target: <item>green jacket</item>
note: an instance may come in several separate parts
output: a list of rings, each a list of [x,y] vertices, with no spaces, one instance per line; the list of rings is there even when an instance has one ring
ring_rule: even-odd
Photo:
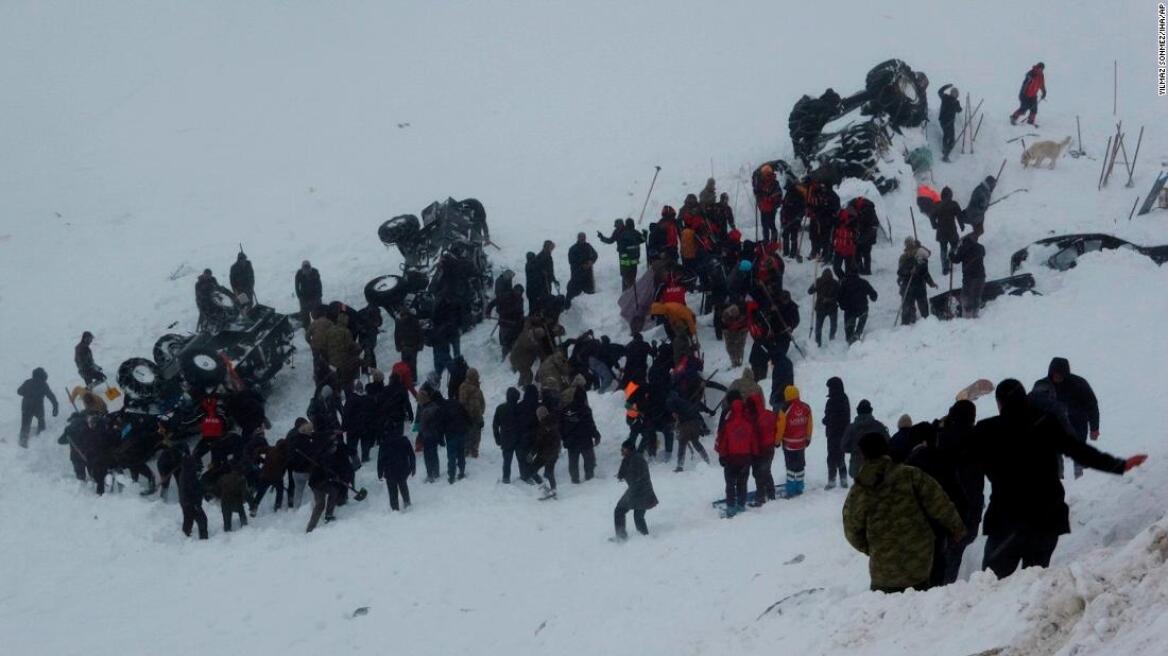
[[[953,534],[965,528],[954,506],[937,482],[918,468],[895,464],[886,456],[863,465],[847,498],[843,510],[843,521],[846,538],[853,547],[870,557],[869,567],[872,586],[884,588],[906,588],[926,583],[932,566],[935,534],[931,521]]]

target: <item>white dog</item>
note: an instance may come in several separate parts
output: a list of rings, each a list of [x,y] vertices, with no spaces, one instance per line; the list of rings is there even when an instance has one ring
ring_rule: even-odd
[[[1021,158],[1021,162],[1024,168],[1032,164],[1039,167],[1044,159],[1050,159],[1050,169],[1054,169],[1056,161],[1060,156],[1062,152],[1071,142],[1071,137],[1067,136],[1062,142],[1048,141],[1041,141],[1031,144],[1024,152]]]

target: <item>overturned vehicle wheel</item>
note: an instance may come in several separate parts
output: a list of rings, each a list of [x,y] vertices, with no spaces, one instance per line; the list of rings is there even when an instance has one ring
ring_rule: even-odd
[[[207,306],[204,311],[204,317],[210,326],[223,326],[234,321],[240,316],[241,310],[239,303],[231,291],[222,287],[218,287],[209,294]]]
[[[130,358],[120,365],[117,374],[117,382],[127,395],[139,399],[147,399],[157,397],[162,384],[162,374],[159,366],[154,362],[145,358]]]
[[[866,77],[866,93],[869,99],[862,110],[865,115],[882,115],[887,117],[889,125],[896,129],[903,127],[917,127],[927,119],[928,113],[927,95],[928,79],[923,73],[915,72],[902,60],[894,59],[882,63],[870,70]]]
[[[204,388],[217,386],[224,381],[226,374],[226,368],[219,354],[212,349],[194,348],[181,353],[179,362],[182,375],[185,381],[193,387]]]
[[[164,368],[174,360],[185,346],[190,341],[191,337],[172,333],[164,335],[157,340],[153,348],[154,361],[160,367]]]
[[[388,246],[413,241],[421,230],[421,224],[417,216],[408,214],[396,216],[384,222],[378,229],[378,235],[381,242]]]

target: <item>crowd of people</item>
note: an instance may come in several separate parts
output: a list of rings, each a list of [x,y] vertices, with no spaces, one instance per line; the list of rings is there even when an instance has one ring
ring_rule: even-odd
[[[313,505],[306,531],[335,518],[335,508],[365,497],[355,475],[367,462],[386,486],[392,511],[408,509],[420,452],[426,483],[458,484],[481,453],[485,425],[502,455],[501,484],[517,481],[541,488],[543,501],[556,498],[558,461],[565,450],[571,484],[593,481],[602,437],[589,395],[623,393],[627,434],[621,436],[619,478],[629,486],[614,508],[614,539],[627,539],[626,516],[631,510],[637,531],[648,533],[646,512],[657,505],[649,463],[661,460],[684,472],[689,456],[713,464],[702,439],[713,434],[713,454],[724,473],[724,517],[805,492],[806,451],[815,435],[816,412],[800,393],[790,352],[801,317],[797,290],[783,285],[787,262],[815,267],[809,295],[816,344],[835,339],[841,309],[846,342],[862,340],[875,292],[871,254],[882,230],[874,202],[861,196],[842,200],[832,179],[811,174],[798,178],[777,161],[760,167],[751,180],[760,235],[754,241],[743,236],[726,193],[718,193],[715,179],[641,230],[632,219],[618,219],[601,243],[615,246],[622,289],[635,300],[628,341],[588,330],[570,337],[560,317],[580,295],[595,294],[598,254],[582,232],[568,251],[566,295],[560,295],[552,240],[527,255],[522,286],[510,269],[498,275],[487,314],[495,313],[501,357],[516,377],[515,386],[484,390],[480,374],[461,353],[459,312],[440,306],[424,321],[407,309],[391,315],[397,361],[384,372],[376,356],[384,309],[325,302],[320,273],[306,260],[293,278],[315,383],[306,411],[274,442],[262,394],[230,378],[221,386],[188,390],[199,411],[192,423],[110,411],[95,388],[106,381],[91,352],[94,336],[86,331],[74,351],[82,386],[69,395],[76,408],[59,441],[67,445],[78,480],[93,480],[103,494],[109,472],[124,470],[164,498],[175,479],[184,534],[209,537],[204,502],[218,497],[225,532],[255,516],[268,491],[274,492],[274,510],[299,507],[310,489]],[[945,417],[925,423],[901,417],[891,435],[866,398],[852,408],[842,377],[829,378],[820,424],[826,445],[827,489],[848,488],[842,519],[848,543],[869,556],[873,589],[891,592],[955,581],[964,552],[981,527],[988,538],[983,566],[1004,577],[1020,565],[1047,565],[1060,535],[1070,530],[1061,482],[1063,460],[1117,474],[1141,464],[1143,455],[1121,461],[1088,445],[1099,436],[1099,409],[1091,387],[1058,357],[1029,393],[1017,380],[1003,380],[994,391],[1001,414],[978,422],[972,400],[960,398]],[[962,210],[949,188],[918,187],[917,204],[934,228],[943,276],[962,266],[962,314],[975,318],[981,303],[985,250],[979,242],[996,180],[987,176]],[[907,325],[929,315],[930,250],[910,236],[898,261],[899,320]],[[59,410],[42,368],[22,385],[21,446],[25,446],[34,421],[43,430],[45,400]],[[699,339],[698,317],[709,317],[714,341],[722,341],[737,378],[723,386],[704,370],[709,353]],[[208,268],[195,284],[201,328],[214,321],[218,284]],[[255,303],[255,272],[242,250],[230,270],[231,292]],[[941,88],[944,161],[954,148],[953,121],[961,109],[956,88]],[[430,347],[433,368],[420,373],[417,355]],[[773,469],[781,449],[783,485],[775,484]],[[983,497],[986,479],[994,488],[987,508]]]

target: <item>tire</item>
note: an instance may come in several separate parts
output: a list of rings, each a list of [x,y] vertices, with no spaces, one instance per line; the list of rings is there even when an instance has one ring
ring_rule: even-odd
[[[223,325],[237,319],[241,313],[239,303],[231,291],[223,287],[217,287],[209,296],[207,306],[204,312],[205,318],[209,324]]]
[[[117,380],[119,385],[127,395],[137,399],[153,398],[157,395],[162,381],[161,368],[154,362],[145,358],[130,358],[120,365],[117,374]]]
[[[921,73],[915,73],[904,61],[893,59],[882,63],[870,70],[866,77],[866,90],[870,98],[867,107],[869,111],[887,116],[890,124],[895,128],[920,126],[926,119],[928,111],[927,96],[928,78]]]
[[[405,296],[405,291],[402,281],[402,276],[391,274],[371,279],[364,288],[364,296],[367,302],[392,312],[396,312],[404,300]]]
[[[184,379],[189,385],[199,388],[213,387],[219,384],[226,378],[226,368],[218,353],[212,349],[198,348],[185,351],[180,356],[180,369]]]
[[[172,362],[182,349],[188,343],[191,338],[187,336],[176,334],[165,334],[156,341],[153,350],[154,361],[160,367],[165,367]]]
[[[393,245],[412,241],[421,229],[421,224],[417,216],[408,214],[396,216],[384,222],[378,229],[378,237],[384,245]]]

